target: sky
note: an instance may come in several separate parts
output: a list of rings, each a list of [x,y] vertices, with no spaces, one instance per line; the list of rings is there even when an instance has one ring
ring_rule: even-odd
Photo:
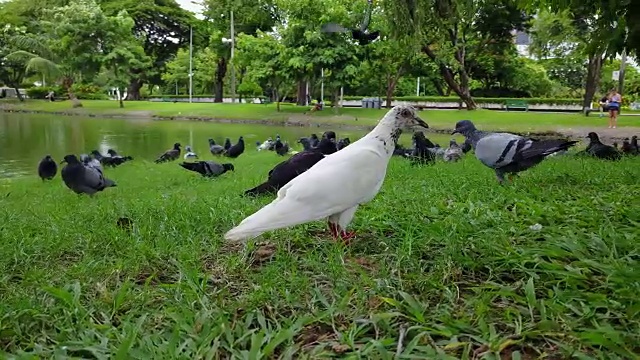
[[[194,1],[190,0],[176,0],[176,1],[181,7],[185,9],[193,12],[197,14],[200,14],[202,10],[202,6],[198,4],[194,3]]]

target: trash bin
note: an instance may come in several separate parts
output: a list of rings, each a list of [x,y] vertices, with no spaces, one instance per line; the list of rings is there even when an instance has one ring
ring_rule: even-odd
[[[371,100],[371,107],[377,109],[381,109],[381,99],[379,98],[374,98],[372,99]]]
[[[362,98],[361,101],[361,107],[363,108],[367,108],[367,98]]]

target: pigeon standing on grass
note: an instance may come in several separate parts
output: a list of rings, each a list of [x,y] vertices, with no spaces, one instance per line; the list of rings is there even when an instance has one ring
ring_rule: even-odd
[[[418,117],[414,108],[410,106],[396,106],[387,113],[370,133],[340,151],[323,158],[312,167],[289,182],[278,191],[276,199],[244,220],[237,226],[225,234],[225,239],[231,241],[245,241],[268,231],[328,218],[329,227],[334,238],[348,239],[354,236],[353,232],[346,232],[346,228],[352,220],[359,205],[371,201],[379,191],[384,181],[388,164],[393,152],[395,144],[403,129],[411,129],[416,126],[429,127],[426,123]]]
[[[245,145],[244,140],[242,136],[240,136],[238,142],[232,146],[229,147],[226,151],[224,155],[231,158],[236,158],[241,155],[244,151],[245,149]],[[229,141],[230,146],[230,142],[228,138],[227,137],[227,141]],[[226,147],[226,142],[225,144],[225,149]]]
[[[477,130],[473,123],[468,120],[457,121],[453,134],[459,133],[469,140],[475,152],[475,156],[485,165],[495,170],[496,176],[500,184],[505,181],[504,174],[514,174],[528,169],[540,163],[547,156],[556,152],[566,150],[578,142],[560,139],[546,140],[535,140],[509,133],[494,133]]]
[[[40,162],[38,166],[38,174],[40,178],[44,181],[53,179],[57,173],[57,165],[50,155],[46,155]]]
[[[180,155],[181,149],[181,144],[179,143],[175,143],[172,149],[168,150],[162,154],[159,158],[155,160],[155,163],[160,163],[168,161],[173,161],[177,159]]]
[[[185,152],[184,158],[185,160],[190,159],[198,159],[198,157],[196,153],[192,151],[191,147],[190,146],[186,146],[185,148],[186,154]]]
[[[117,185],[111,180],[104,177],[102,171],[93,167],[85,165],[79,161],[75,155],[66,155],[61,163],[67,163],[61,171],[62,178],[66,186],[78,194],[87,194],[92,195],[99,191],[101,191],[108,187],[113,187]]]
[[[450,162],[454,162],[459,160],[462,158],[463,152],[462,148],[460,147],[454,139],[453,139],[451,140],[450,141],[449,148],[447,148],[444,152],[443,157],[444,161]]]
[[[598,135],[594,132],[590,132],[587,136],[590,140],[589,144],[585,150],[588,155],[602,159],[609,160],[620,160],[622,157],[622,153],[612,146],[606,145],[601,142]]]
[[[197,162],[184,162],[179,165],[188,170],[193,171],[199,173],[204,177],[216,177],[221,175],[228,171],[234,171],[234,165],[229,163],[220,164],[213,161],[199,161]]]
[[[224,153],[225,152],[225,148],[223,146],[219,145],[216,144],[214,140],[210,138],[208,140],[211,154],[215,156],[216,155],[220,155]]]

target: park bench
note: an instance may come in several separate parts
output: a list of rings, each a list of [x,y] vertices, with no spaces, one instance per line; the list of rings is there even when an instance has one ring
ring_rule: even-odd
[[[506,100],[505,107],[508,112],[510,108],[511,109],[523,109],[528,112],[528,104],[526,101],[522,100]]]
[[[260,98],[260,103],[266,105],[267,105],[272,103],[271,99],[267,98]]]

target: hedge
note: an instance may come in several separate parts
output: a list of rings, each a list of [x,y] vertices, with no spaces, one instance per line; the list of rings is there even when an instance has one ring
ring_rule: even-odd
[[[583,99],[576,99],[539,98],[489,98],[475,97],[474,100],[477,104],[502,104],[509,100],[525,101],[530,104],[568,105],[582,105]],[[439,103],[450,102],[457,103],[461,101],[459,97],[449,96],[451,97],[428,96],[422,96],[418,97],[414,96],[403,96],[401,97],[394,97],[391,99],[396,101],[419,102],[434,102]],[[189,98],[189,95],[152,95],[147,98],[174,98],[176,99]],[[344,96],[343,99],[353,101],[361,101],[362,99],[368,97],[360,96]],[[193,95],[192,98],[213,98],[213,95]],[[382,97],[383,104],[386,99]],[[223,96],[227,99],[230,95]],[[265,98],[263,95],[257,98]]]

